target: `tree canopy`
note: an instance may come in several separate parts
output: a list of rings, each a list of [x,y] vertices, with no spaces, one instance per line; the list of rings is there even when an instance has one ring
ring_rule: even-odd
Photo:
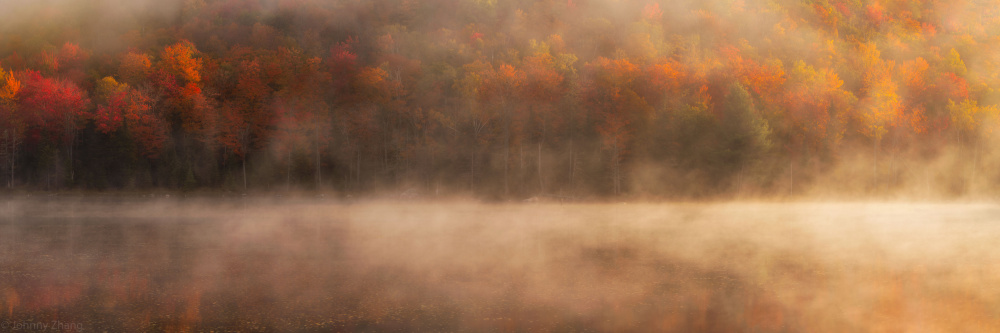
[[[185,188],[249,189],[314,188],[352,193],[388,189],[458,192],[497,197],[645,195],[672,197],[805,194],[826,184],[851,194],[911,192],[921,184],[955,194],[983,192],[1000,180],[986,165],[1000,159],[990,153],[1000,97],[997,3],[988,1],[961,2],[800,0],[746,1],[382,0],[368,1],[176,0],[113,9],[103,2],[20,2],[0,30],[0,163],[9,188]]]

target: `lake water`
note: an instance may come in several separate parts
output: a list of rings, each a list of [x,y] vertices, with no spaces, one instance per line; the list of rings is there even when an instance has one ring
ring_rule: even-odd
[[[375,331],[641,331],[694,332],[1000,331],[1000,206],[989,204],[823,203],[639,204],[487,204],[471,202],[377,202],[339,203],[333,200],[191,199],[49,198],[0,201],[0,320],[4,331]]]

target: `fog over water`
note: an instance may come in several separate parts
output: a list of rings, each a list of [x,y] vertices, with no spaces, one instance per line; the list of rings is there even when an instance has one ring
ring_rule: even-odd
[[[0,280],[0,331],[133,332],[1000,332],[1000,168],[1000,1],[687,0],[0,0],[0,188]]]
[[[323,199],[269,201],[261,199],[154,199],[51,198],[3,202],[0,234],[0,321],[11,324],[70,323],[80,331],[634,331],[703,332],[996,331],[1000,294],[1000,256],[993,246],[1000,229],[994,222],[1000,207],[990,204],[841,203],[590,204],[487,204],[470,201],[439,202],[373,201],[346,203]]]

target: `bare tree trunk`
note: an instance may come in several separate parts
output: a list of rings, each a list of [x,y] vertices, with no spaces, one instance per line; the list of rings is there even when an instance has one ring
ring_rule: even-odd
[[[17,148],[19,144],[18,133],[13,130],[9,132],[5,131],[5,136],[9,145],[8,153],[8,157],[10,177],[9,179],[8,188],[13,188],[14,181],[15,177],[15,168],[16,164]]]
[[[878,137],[873,138],[873,157],[874,155],[873,162],[873,191],[877,194],[878,184],[877,166],[878,154]]]
[[[474,195],[475,191],[475,147],[471,150],[470,155],[470,190]]]
[[[969,184],[975,184],[978,166],[979,162],[980,148],[982,140],[977,140],[973,145],[973,154],[974,154],[973,158],[972,169],[970,173],[969,180]]]
[[[789,195],[790,197],[793,193],[794,183],[794,160],[790,155],[789,160],[789,166],[790,164],[789,173],[789,181],[790,179],[789,188]]]
[[[738,175],[736,193],[736,197],[738,198],[742,197],[744,177],[745,165],[745,161],[741,162],[741,166]]]
[[[389,133],[383,133],[383,154],[382,158],[383,170],[384,174],[387,174],[389,169],[389,157],[388,151],[390,143]],[[387,132],[386,130],[382,132]]]
[[[506,118],[504,121],[504,159],[503,163],[504,167],[504,196],[509,195],[509,177],[508,179],[509,171],[509,143],[510,139],[509,132],[509,124]]]
[[[543,170],[542,165],[542,144],[541,139],[538,143],[538,153],[537,160],[538,158],[537,167],[538,171],[539,189],[540,194],[545,192],[544,185],[542,170]]]
[[[320,152],[320,148],[319,135],[318,130],[315,136],[314,150],[315,156],[315,183],[316,189],[319,189],[321,182],[321,173]]]
[[[524,153],[523,144],[519,144],[519,169],[518,171],[520,175],[520,177],[523,177],[524,169]]]
[[[10,170],[10,181],[7,188],[12,188],[14,183],[15,173],[15,165],[16,149],[17,145],[15,141],[16,139],[16,135],[12,135],[11,142]]]
[[[71,138],[71,140],[69,146],[69,161],[70,177],[71,183],[75,182],[74,158],[74,153],[73,149],[75,138]]]
[[[345,177],[345,186],[349,187],[351,182],[355,176],[355,172],[360,173],[360,170],[353,170],[348,167],[348,171]],[[351,139],[350,132],[347,128],[342,126],[341,129],[343,131],[345,139],[345,147],[351,147],[352,143]]]
[[[617,196],[620,192],[620,187],[619,152],[618,141],[616,137],[612,151],[612,165],[613,187],[613,193]]]
[[[68,132],[69,137],[70,135],[68,146],[69,157],[69,161],[70,183],[75,183],[74,153],[75,140],[77,131],[75,127],[75,120],[70,122]]]
[[[615,194],[617,195],[621,194],[621,172],[620,159],[616,157],[615,164]],[[616,147],[616,154],[617,156],[617,151],[618,149]]]
[[[506,98],[502,98],[501,101],[502,115],[504,138],[504,195],[506,198],[509,194],[509,173],[510,141],[511,135],[510,131],[511,119],[511,112],[506,102]]]
[[[247,189],[247,185],[246,166],[246,159],[245,152],[242,158],[242,175],[243,177],[244,193]]]
[[[435,170],[436,162],[436,153],[434,149],[430,147],[429,151],[430,161],[429,165],[425,164],[421,171],[425,178],[425,183],[429,186],[433,185],[435,192],[436,197],[439,188],[437,178],[435,174],[428,172],[428,170]],[[426,148],[426,141],[424,144]]]
[[[574,142],[574,138],[571,132],[569,147],[570,158],[569,165],[569,183],[571,191],[575,189],[575,159]]]
[[[291,155],[291,150],[289,149],[287,153],[287,157],[286,182],[286,191],[290,191],[290,176],[292,164]]]
[[[924,179],[925,185],[924,198],[928,200],[931,196],[930,187],[930,174],[929,170],[925,167],[924,168]]]
[[[889,178],[886,185],[886,192],[887,194],[891,186],[895,185],[893,184],[898,184],[898,170],[896,170],[896,159],[898,152],[898,133],[893,133],[891,148],[890,162],[889,169]]]

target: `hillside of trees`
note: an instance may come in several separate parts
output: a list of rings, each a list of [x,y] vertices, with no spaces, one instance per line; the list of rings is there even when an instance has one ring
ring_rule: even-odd
[[[1000,125],[1000,1],[717,0],[695,1],[539,0],[335,0],[33,1],[11,0],[0,20],[0,183],[14,189],[216,189],[229,191],[307,189],[361,194],[385,189],[429,194],[454,193],[504,198],[643,196],[681,198],[814,195],[830,192],[847,195],[1000,195],[1000,154],[995,153]]]

